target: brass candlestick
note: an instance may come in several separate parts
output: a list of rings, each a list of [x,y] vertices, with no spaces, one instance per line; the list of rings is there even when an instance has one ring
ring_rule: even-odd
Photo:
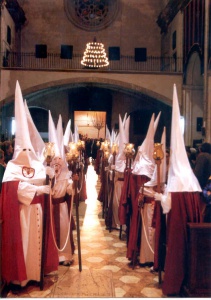
[[[78,184],[78,178],[77,174],[78,170],[80,170],[77,166],[78,163],[80,158],[80,154],[78,148],[79,147],[80,149],[81,144],[77,145],[77,143],[72,142],[68,145],[69,147],[69,151],[70,152],[66,153],[66,159],[68,163],[69,169],[70,170],[72,171],[73,175],[74,199],[71,201],[75,201],[76,207],[76,221],[77,235],[78,251],[79,271],[82,271],[81,250],[80,237],[79,217],[79,203]]]
[[[153,157],[157,166],[157,192],[159,193],[161,192],[160,179],[160,167],[162,159],[164,158],[164,154],[162,148],[162,144],[160,143],[156,143],[155,142],[154,147]]]
[[[43,290],[44,284],[44,269],[45,257],[44,253],[46,246],[46,233],[47,219],[47,215],[48,203],[49,203],[48,199],[49,195],[45,194],[44,198],[43,207],[43,231],[41,257],[41,261],[40,280],[40,290]],[[48,142],[50,143],[45,143],[45,148],[44,153],[43,153],[48,167],[50,164],[52,160],[55,155],[54,147],[54,143]],[[46,175],[46,185],[50,184],[49,183],[49,177],[50,176]]]
[[[156,219],[156,223],[155,250],[157,249],[158,261],[158,276],[159,284],[161,284],[162,280],[162,274],[161,276],[162,270],[161,262],[162,256],[162,233],[162,224],[163,216],[160,202],[156,202],[156,216],[155,214]],[[157,166],[157,193],[161,193],[160,173],[160,168],[161,162],[164,157],[164,154],[162,148],[162,144],[160,143],[156,143],[155,142],[154,147],[153,157]]]
[[[128,144],[125,144],[124,152],[126,159],[126,169],[127,167],[131,168],[131,166],[132,160],[135,154],[134,144],[130,143],[126,143]]]

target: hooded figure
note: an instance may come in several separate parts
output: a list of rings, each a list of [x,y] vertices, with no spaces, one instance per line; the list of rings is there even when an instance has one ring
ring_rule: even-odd
[[[24,286],[31,280],[40,281],[40,267],[41,255],[45,255],[45,261],[44,274],[57,270],[58,266],[58,255],[54,246],[52,236],[50,230],[47,237],[45,253],[41,254],[42,234],[42,228],[44,193],[49,194],[49,186],[45,184],[46,173],[43,164],[38,158],[32,146],[28,125],[27,118],[20,87],[17,81],[15,93],[15,110],[16,132],[14,157],[7,165],[3,180],[1,200],[2,216],[2,260],[1,264],[2,268],[2,278],[7,283],[12,282]],[[46,230],[49,231],[49,219],[48,217]]]
[[[161,201],[164,214],[169,212],[167,220],[167,249],[165,265],[165,274],[162,288],[164,295],[173,294],[179,294],[183,281],[186,277],[188,259],[187,254],[187,223],[192,222],[197,223],[201,221],[200,206],[200,196],[201,188],[197,179],[194,174],[192,169],[189,163],[180,126],[180,114],[176,86],[174,83],[173,96],[172,118],[171,129],[170,158],[167,185],[166,190],[164,195],[160,194],[155,194],[155,200]]]
[[[55,155],[51,162],[50,166],[54,172],[48,171],[53,183],[52,190],[52,197],[53,209],[54,221],[56,233],[56,239],[58,250],[59,258],[59,262],[64,265],[69,266],[72,262],[72,255],[74,252],[74,247],[72,235],[72,228],[71,224],[72,218],[72,206],[73,200],[71,199],[72,189],[72,181],[71,177],[72,173],[68,169],[64,151],[63,133],[62,124],[62,119],[60,114],[56,130],[55,128],[50,111],[49,112],[49,142],[54,143],[54,147]]]
[[[160,116],[160,112],[158,116],[157,117],[155,121],[154,118],[154,114],[152,115],[147,134],[145,139],[142,144],[139,148],[135,159],[133,165],[133,169],[132,173],[138,175],[143,175],[149,177],[147,178],[151,178],[153,174],[155,165],[153,157],[154,141],[154,136],[157,129],[158,124]]]
[[[119,144],[118,147],[119,147],[117,156],[116,157],[115,165],[115,169],[117,172],[124,173],[124,172],[126,165],[126,158],[124,152],[125,144],[129,143],[129,132],[130,120],[130,116],[127,117],[127,112],[124,117],[123,122],[120,115],[119,116],[119,135],[118,140]]]
[[[143,185],[152,178],[155,166],[153,157],[154,143],[154,137],[157,127],[160,116],[160,112],[154,122],[154,114],[152,115],[148,129],[146,137],[143,142],[139,148],[135,158],[133,162],[131,174],[129,174],[128,179],[126,175],[125,180],[127,179],[128,183],[128,187],[124,189],[124,194],[129,196],[131,204],[130,215],[130,220],[129,229],[130,227],[129,236],[128,246],[127,253],[128,260],[135,259],[135,254],[140,245],[139,244],[139,227],[138,229],[139,211],[138,204],[139,192]],[[126,200],[121,202],[126,203]]]
[[[143,204],[141,208],[140,207],[142,219],[141,235],[140,254],[140,263],[143,264],[147,263],[154,264],[155,241],[155,237],[156,229],[153,225],[153,220],[155,205],[154,195],[157,187],[157,165],[155,165],[154,171],[151,180],[144,184],[144,188],[141,188],[140,193],[143,198]],[[160,184],[163,186],[166,182],[166,160],[165,156],[161,161],[160,170]],[[161,140],[162,148],[164,154],[166,149],[165,143],[166,145],[166,131],[164,126],[164,128]]]
[[[126,158],[124,152],[125,144],[129,143],[129,132],[130,120],[130,116],[127,117],[127,112],[124,117],[123,122],[120,115],[119,116],[119,138],[118,152],[116,156],[115,163],[114,187],[112,211],[112,227],[116,228],[120,228],[119,212],[120,196],[121,198],[122,189],[124,181],[124,173],[126,166]]]

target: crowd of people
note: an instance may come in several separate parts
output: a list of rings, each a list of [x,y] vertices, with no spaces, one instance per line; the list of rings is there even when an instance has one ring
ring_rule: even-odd
[[[210,222],[210,210],[211,204],[210,200],[211,164],[211,144],[207,142],[202,143],[197,149],[184,146],[184,138],[180,130],[179,124],[180,116],[177,95],[174,88],[173,105],[171,138],[170,147],[166,147],[164,127],[161,143],[164,155],[160,160],[159,169],[156,163],[156,152],[154,148],[154,137],[159,119],[159,114],[156,119],[152,116],[144,142],[135,150],[136,154],[134,158],[131,151],[127,153],[127,145],[129,145],[129,126],[130,118],[126,115],[123,120],[119,118],[119,131],[118,152],[109,155],[107,163],[102,148],[97,156],[95,167],[96,171],[100,174],[102,183],[98,198],[102,202],[104,207],[105,223],[109,230],[115,229],[125,230],[127,238],[127,257],[133,267],[137,263],[142,266],[148,265],[152,266],[151,271],[160,273],[165,272],[162,288],[165,295],[179,294],[187,274],[188,255],[187,250],[187,223],[193,223]],[[110,144],[114,142],[111,137]],[[114,135],[111,132],[110,137]]]
[[[184,146],[183,138],[178,128],[180,116],[177,102],[174,91],[172,124],[171,145],[166,147],[166,134],[164,126],[161,142],[163,148],[164,156],[160,165],[155,163],[154,142],[154,136],[159,122],[160,114],[155,118],[153,113],[145,139],[132,155],[127,151],[125,146],[129,143],[129,133],[130,117],[126,114],[123,120],[119,115],[119,133],[109,132],[106,127],[106,139],[93,139],[74,133],[74,142],[78,139],[84,140],[85,144],[84,154],[85,172],[90,156],[94,161],[96,173],[100,175],[101,187],[98,198],[102,203],[105,214],[105,221],[108,228],[125,228],[127,236],[127,251],[126,256],[134,266],[138,257],[140,265],[151,264],[153,273],[165,269],[165,278],[163,286],[164,294],[173,294],[179,291],[185,272],[183,263],[186,258],[186,246],[184,240],[185,224],[181,214],[187,214],[191,222],[211,222],[211,143],[204,142],[196,149]],[[67,145],[64,139],[61,116],[56,127],[49,112],[49,142],[55,143],[54,158],[47,165],[43,155],[44,143],[34,125],[26,106],[24,107],[20,86],[16,86],[15,117],[17,124],[16,136],[12,141],[2,140],[0,144],[1,213],[2,229],[2,276],[6,283],[12,283],[24,286],[31,280],[41,281],[40,273],[43,268],[45,274],[58,269],[58,264],[69,266],[73,263],[73,256],[75,247],[72,234],[75,224],[72,214],[74,191],[73,186],[74,174],[66,158],[65,153]],[[53,204],[53,217],[49,208],[46,218],[46,229],[43,237],[43,220],[46,207],[46,194],[53,201],[47,202],[47,206]],[[118,151],[108,151],[104,143],[109,141],[111,146],[118,143]],[[168,252],[160,254],[160,243],[165,244],[168,235]],[[44,249],[40,248],[41,241],[45,236],[46,242]],[[201,198],[204,203],[204,210],[201,211],[200,202]],[[43,267],[41,260],[45,258]],[[51,229],[54,222],[55,230]],[[50,185],[45,181],[50,179]],[[181,254],[178,258],[178,248]],[[109,155],[105,158],[106,150]],[[8,236],[11,243],[7,243]],[[17,250],[14,254],[14,246]]]

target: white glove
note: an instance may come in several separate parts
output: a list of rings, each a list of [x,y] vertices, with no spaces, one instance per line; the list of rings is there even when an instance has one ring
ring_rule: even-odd
[[[67,190],[66,191],[68,195],[71,195],[72,193],[72,185],[73,181],[72,180],[68,180]]]
[[[55,175],[54,169],[50,168],[52,167],[47,166],[46,169],[46,175],[48,175],[51,180]]]
[[[154,199],[157,201],[162,201],[162,198],[163,194],[161,193],[155,193],[154,195]]]
[[[115,165],[111,165],[111,170],[115,170]]]
[[[44,194],[49,194],[50,192],[50,186],[49,185],[45,185],[43,186],[37,186],[36,192],[37,196]]]

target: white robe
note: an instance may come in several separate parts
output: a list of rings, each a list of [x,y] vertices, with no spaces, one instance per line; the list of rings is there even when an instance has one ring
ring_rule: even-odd
[[[67,202],[64,202],[59,204],[60,208],[60,247],[57,245],[60,250],[64,247],[67,237],[69,227],[70,223],[70,218],[69,216]],[[71,194],[72,187],[72,183],[73,182],[68,179],[63,179],[61,180],[57,180],[54,185],[52,193],[53,193],[53,198],[59,198],[63,197],[67,194],[65,193]],[[67,243],[63,251],[59,251],[59,262],[62,262],[68,260],[72,260],[72,251],[71,247],[70,238],[68,238]]]
[[[124,181],[121,181],[117,179],[119,178],[123,179],[124,177],[124,173],[122,173],[115,171],[114,186],[113,206],[112,208],[113,214],[113,222],[112,227],[116,228],[120,228],[120,223],[118,213],[119,209],[119,205],[122,189]]]
[[[42,219],[43,217],[41,204],[36,204],[30,205],[33,199],[36,192],[37,187],[27,182],[20,182],[18,188],[18,199],[20,203],[19,207],[20,211],[20,219],[22,238],[23,247],[25,263],[26,266],[27,280],[21,282],[14,282],[15,284],[19,284],[24,287],[30,280],[40,281],[41,256],[42,246]]]
[[[141,237],[140,256],[140,263],[142,264],[152,262],[154,262],[154,255],[155,235],[155,228],[152,227],[152,221],[154,210],[154,203],[145,203],[143,208],[139,208],[142,210],[142,224]]]

